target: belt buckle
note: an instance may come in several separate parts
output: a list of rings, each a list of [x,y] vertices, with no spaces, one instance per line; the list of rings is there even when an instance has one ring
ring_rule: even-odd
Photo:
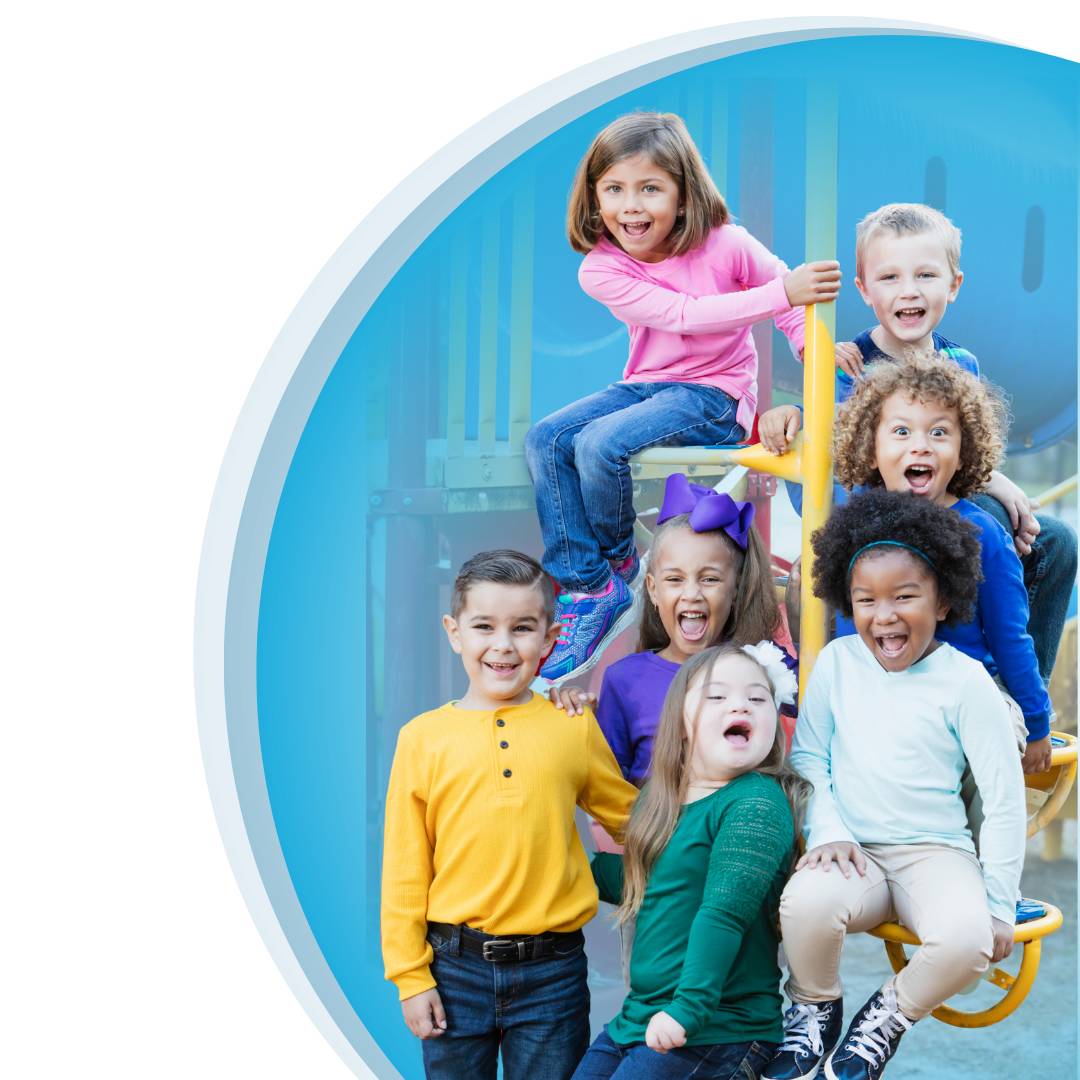
[[[482,959],[494,963],[525,959],[526,941],[514,941],[510,939],[501,939],[495,938],[482,942]]]

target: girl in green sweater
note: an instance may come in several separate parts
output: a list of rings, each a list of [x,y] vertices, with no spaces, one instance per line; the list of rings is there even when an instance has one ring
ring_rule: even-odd
[[[668,691],[654,745],[651,777],[639,799],[627,830],[625,855],[597,854],[592,865],[602,899],[619,904],[617,922],[636,920],[628,995],[619,1014],[608,1024],[579,1065],[573,1080],[682,1080],[758,1076],[782,1037],[777,941],[777,904],[791,865],[796,824],[811,788],[786,765],[784,735],[778,723],[778,706],[795,698],[796,682],[775,645],[766,641],[750,646],[723,645],[703,651],[683,664]]]

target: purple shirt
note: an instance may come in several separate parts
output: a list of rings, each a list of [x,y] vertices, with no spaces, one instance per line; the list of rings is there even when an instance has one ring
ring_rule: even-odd
[[[651,762],[653,741],[658,725],[666,693],[680,666],[651,652],[638,652],[627,656],[608,667],[604,674],[596,711],[597,720],[626,779],[640,786],[647,777]]]

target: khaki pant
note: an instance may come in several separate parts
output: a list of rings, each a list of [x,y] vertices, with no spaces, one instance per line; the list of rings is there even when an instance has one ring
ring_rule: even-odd
[[[913,1021],[922,1018],[988,968],[993,946],[993,932],[980,865],[973,854],[942,845],[866,845],[867,871],[862,877],[853,869],[846,879],[835,863],[826,871],[820,867],[802,869],[789,880],[780,903],[781,926],[790,975],[785,989],[793,1002],[819,1002],[843,996],[838,967],[846,933],[865,931],[887,921],[897,920],[916,934],[923,943],[893,983],[900,1010]]]

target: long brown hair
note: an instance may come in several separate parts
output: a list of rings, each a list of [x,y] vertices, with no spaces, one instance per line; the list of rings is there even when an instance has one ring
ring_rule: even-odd
[[[621,924],[636,917],[644,896],[649,875],[657,859],[674,833],[685,798],[689,781],[687,765],[692,749],[686,734],[684,721],[687,693],[696,676],[709,677],[716,664],[727,656],[740,655],[757,664],[756,660],[732,643],[709,648],[692,657],[680,667],[667,693],[654,742],[650,778],[638,799],[626,831],[622,901],[616,913],[616,921]],[[774,777],[780,785],[791,807],[797,837],[813,786],[788,765],[786,759],[786,737],[778,715],[774,743],[768,755],[753,771]],[[761,669],[767,683],[772,686],[767,671]]]
[[[748,544],[745,552],[722,530],[711,531],[729,548],[736,568],[735,594],[728,619],[708,644],[712,645],[731,640],[748,644],[772,638],[780,623],[779,607],[774,589],[768,554],[757,532],[751,528],[748,533]],[[637,651],[660,651],[670,645],[670,638],[647,590],[643,590],[643,597]],[[666,537],[676,530],[690,528],[688,515],[678,515],[667,520],[657,528],[653,538],[649,568],[656,565],[656,557]]]
[[[730,214],[681,118],[672,113],[636,112],[618,118],[597,135],[578,167],[568,204],[567,233],[571,247],[584,255],[605,236],[612,240],[600,216],[596,186],[601,177],[619,161],[643,154],[678,183],[682,211],[670,233],[671,255],[681,255],[703,243],[711,229],[730,221]]]

